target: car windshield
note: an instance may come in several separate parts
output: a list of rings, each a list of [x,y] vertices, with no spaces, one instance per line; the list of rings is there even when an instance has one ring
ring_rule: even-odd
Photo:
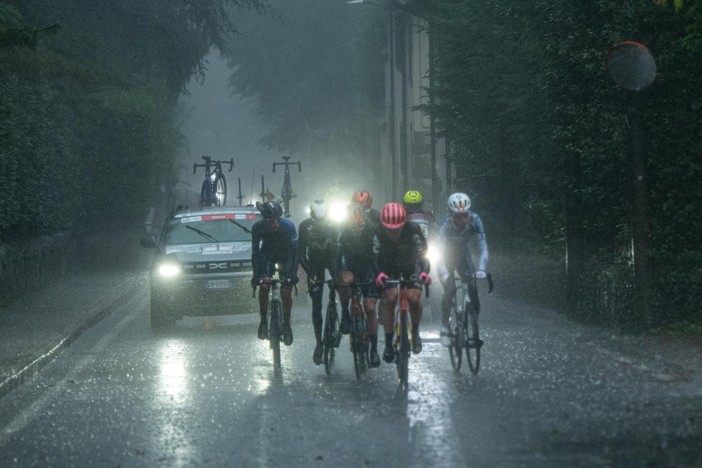
[[[251,240],[250,230],[255,222],[259,219],[261,215],[247,214],[228,214],[219,216],[198,216],[174,219],[166,225],[164,237],[164,243],[169,245],[223,242],[239,242]]]

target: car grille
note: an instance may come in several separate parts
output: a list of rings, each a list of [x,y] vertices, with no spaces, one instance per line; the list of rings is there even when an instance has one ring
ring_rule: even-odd
[[[251,270],[251,260],[237,260],[235,261],[219,261],[197,262],[190,262],[183,264],[183,269],[184,273],[189,274],[212,273],[222,273],[248,271]]]

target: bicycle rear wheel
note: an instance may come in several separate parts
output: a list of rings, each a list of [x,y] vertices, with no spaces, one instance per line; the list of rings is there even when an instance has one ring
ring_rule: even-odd
[[[281,369],[281,355],[280,346],[282,331],[282,317],[281,304],[276,301],[271,301],[270,306],[269,329],[269,338],[270,346],[273,352],[273,360],[274,368],[276,371]]]
[[[454,372],[460,372],[462,361],[463,333],[462,327],[457,323],[455,311],[452,311],[450,320],[449,322],[450,344],[448,348],[450,359]]]
[[[362,310],[355,304],[352,308],[353,317],[351,338],[355,372],[357,379],[361,380],[365,378],[369,364],[368,339],[365,317]]]
[[[479,336],[478,314],[472,304],[466,302],[465,307],[465,314],[466,324],[465,322],[467,340],[465,348],[469,369],[473,374],[477,374],[479,370],[480,364],[482,341]]]
[[[398,374],[400,381],[400,388],[403,393],[408,393],[408,366],[410,351],[410,343],[408,317],[408,312],[405,311],[401,312],[400,321],[400,327],[398,339],[398,348],[396,354],[396,358]]]
[[[340,335],[339,330],[339,324],[337,311],[335,303],[330,303],[327,308],[325,320],[325,325],[323,339],[323,359],[325,367],[325,371],[327,375],[331,374],[334,367],[335,353],[335,349],[338,345],[337,340],[337,336]]]
[[[215,194],[215,198],[213,201],[216,206],[222,206],[226,204],[227,190],[226,178],[222,175],[217,175],[214,182]]]

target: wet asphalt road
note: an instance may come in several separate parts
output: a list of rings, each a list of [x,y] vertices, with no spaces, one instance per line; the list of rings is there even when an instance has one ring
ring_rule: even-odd
[[[382,364],[364,383],[355,379],[346,337],[339,348],[335,373],[331,377],[311,362],[313,343],[307,300],[296,297],[293,346],[283,349],[283,375],[275,376],[267,344],[256,339],[256,315],[182,320],[174,333],[156,338],[149,330],[147,286],[104,320],[84,334],[39,373],[0,400],[0,466],[449,466],[702,466],[702,356],[695,355],[673,360],[670,353],[659,354],[647,338],[622,337],[572,323],[549,311],[520,306],[493,295],[483,298],[482,328],[485,341],[480,375],[454,374],[434,324],[423,326],[424,351],[410,362],[410,391],[406,398],[398,393],[395,366]]]

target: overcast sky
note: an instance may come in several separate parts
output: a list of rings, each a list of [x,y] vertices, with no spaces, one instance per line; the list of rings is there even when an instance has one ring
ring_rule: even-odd
[[[199,193],[203,174],[200,168],[195,176],[192,172],[193,162],[202,163],[202,155],[208,155],[215,159],[228,160],[234,157],[234,170],[230,173],[226,173],[230,198],[238,195],[238,177],[242,178],[242,191],[245,203],[251,198],[253,178],[253,194],[259,194],[261,182],[260,178],[262,173],[273,191],[277,193],[273,188],[281,185],[280,174],[270,174],[273,160],[280,160],[280,156],[255,142],[265,134],[255,114],[254,102],[241,100],[236,96],[231,96],[227,84],[231,71],[217,53],[212,53],[208,58],[208,67],[203,85],[193,81],[186,87],[190,95],[181,95],[181,103],[188,116],[183,125],[183,132],[187,138],[189,150],[185,160],[185,176],[192,189]],[[238,199],[228,198],[228,204],[238,204]],[[196,202],[191,196],[187,203],[193,206]]]

